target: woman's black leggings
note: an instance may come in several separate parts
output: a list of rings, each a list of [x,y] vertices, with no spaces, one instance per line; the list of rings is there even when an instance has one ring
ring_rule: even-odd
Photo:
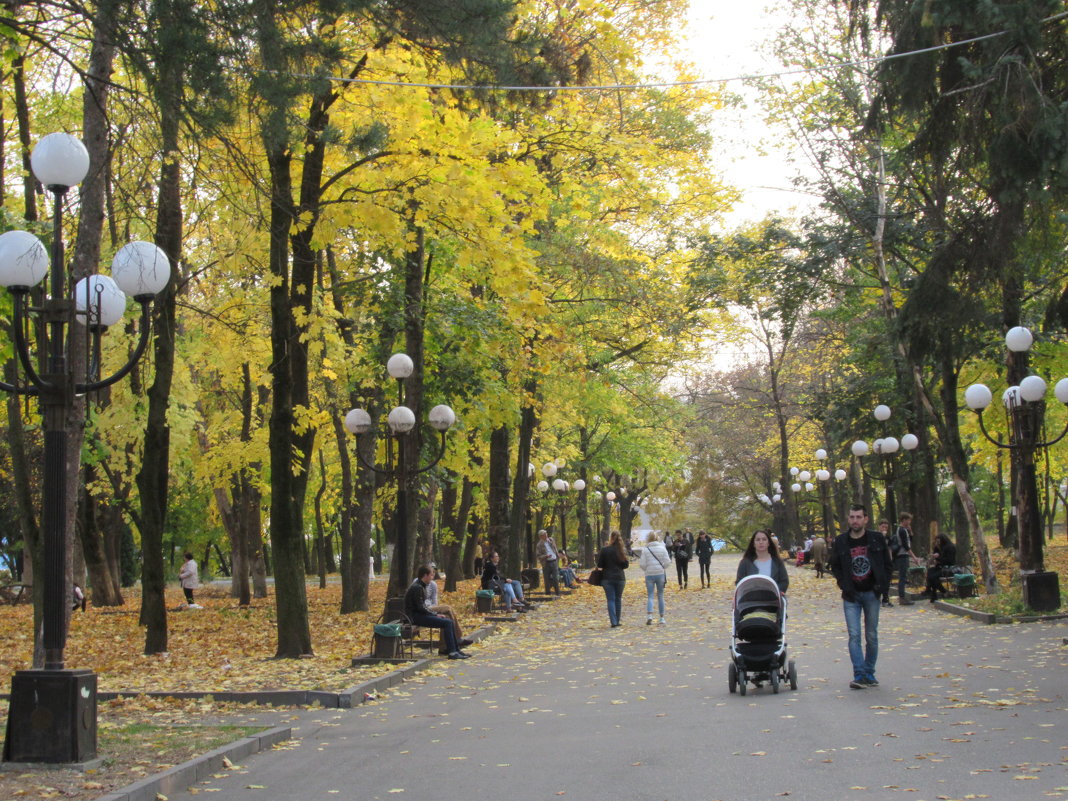
[[[193,590],[191,588],[187,588],[183,587],[183,591],[186,599],[187,604],[193,604],[194,602]]]
[[[688,582],[688,560],[676,559],[676,563],[679,585],[682,586]]]
[[[703,583],[706,581],[710,584],[710,559],[699,559],[700,572],[700,576]]]

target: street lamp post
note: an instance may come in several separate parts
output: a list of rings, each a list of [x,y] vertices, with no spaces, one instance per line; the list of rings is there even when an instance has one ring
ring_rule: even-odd
[[[12,326],[14,350],[27,382],[0,383],[5,392],[38,397],[43,420],[44,452],[41,522],[43,542],[43,670],[18,671],[12,678],[9,718],[4,750],[5,762],[80,763],[96,758],[96,676],[90,669],[66,670],[64,657],[69,610],[68,557],[66,545],[68,426],[76,398],[116,383],[130,372],[143,354],[149,339],[151,302],[170,279],[170,259],[151,242],[134,242],[122,247],[113,259],[111,277],[96,274],[82,279],[68,296],[62,225],[63,201],[69,189],[84,180],[90,166],[88,152],[79,139],[66,133],[45,136],[31,154],[31,167],[37,178],[53,196],[52,238],[50,254],[36,237],[25,231],[10,231],[0,236],[0,282],[14,298]],[[101,337],[108,327],[120,321],[129,295],[142,306],[138,343],[125,365],[109,377],[100,378]],[[89,334],[84,375],[75,374],[79,366],[69,351],[68,330],[76,323],[86,325]],[[48,274],[48,291],[39,307],[28,306],[30,291]],[[44,369],[38,371],[38,358],[43,356]]]
[[[902,448],[909,452],[915,450],[919,443],[918,437],[907,432],[900,440],[892,436],[876,439],[870,448],[867,442],[863,440],[855,441],[851,447],[851,451],[857,459],[862,471],[866,472],[873,477],[884,482],[886,499],[886,516],[891,526],[897,524],[895,492],[896,470],[896,453]],[[881,462],[881,470],[874,474],[866,470],[863,460],[872,450]],[[884,422],[890,418],[892,411],[887,405],[879,404],[872,413],[879,422]]]
[[[815,474],[818,483],[820,494],[820,501],[824,534],[825,539],[830,537],[831,515],[829,499],[829,484],[833,474],[823,466],[828,458],[828,454],[825,449],[821,448],[816,450],[814,455],[820,465]],[[842,478],[846,477],[845,471],[838,470],[834,475],[837,479],[840,472]]]
[[[1009,434],[1007,443],[988,433],[982,414],[992,401],[992,392],[984,384],[973,384],[965,391],[965,404],[976,414],[983,436],[993,444],[1017,455],[1017,486],[1015,502],[1018,527],[1020,565],[1024,603],[1035,611],[1051,611],[1060,606],[1058,573],[1044,570],[1041,512],[1037,489],[1035,452],[1049,447],[1061,440],[1068,431],[1068,423],[1057,437],[1043,441],[1041,437],[1044,416],[1047,385],[1044,379],[1034,374],[1021,377],[1003,393],[1002,399],[1005,407]],[[1005,338],[1007,348],[1014,354],[1026,354],[1034,340],[1028,329],[1017,326],[1009,330]],[[1068,405],[1068,378],[1063,378],[1055,384],[1054,393],[1057,401]]]
[[[412,359],[404,353],[395,353],[387,361],[387,372],[397,381],[399,405],[390,411],[387,418],[388,432],[385,466],[380,467],[366,460],[357,447],[357,455],[363,465],[378,474],[397,479],[397,493],[395,519],[396,539],[393,558],[403,572],[407,567],[408,561],[408,497],[413,477],[433,468],[445,453],[447,432],[456,420],[455,412],[448,406],[443,404],[433,407],[428,414],[428,422],[440,435],[440,445],[437,455],[427,464],[421,467],[408,465],[404,438],[416,427],[416,413],[405,404],[405,380],[411,376],[414,370]],[[357,437],[370,432],[373,426],[371,415],[363,408],[354,408],[345,415],[344,428]],[[398,442],[394,450],[393,439]]]

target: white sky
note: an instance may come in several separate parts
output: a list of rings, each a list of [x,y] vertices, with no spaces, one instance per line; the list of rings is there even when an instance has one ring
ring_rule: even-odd
[[[717,156],[714,167],[730,183],[744,192],[743,201],[727,219],[728,226],[760,218],[773,211],[788,215],[811,206],[813,199],[797,193],[789,180],[799,167],[788,163],[789,138],[768,130],[753,94],[739,81],[727,83],[727,90],[745,97],[744,107],[717,114],[713,132]],[[781,64],[766,52],[778,26],[784,24],[783,13],[767,9],[764,0],[691,0],[687,29],[687,57],[696,64],[706,78],[725,78],[747,74],[766,74],[781,69]]]

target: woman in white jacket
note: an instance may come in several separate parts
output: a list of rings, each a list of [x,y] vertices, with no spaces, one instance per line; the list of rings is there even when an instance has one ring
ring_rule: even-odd
[[[664,593],[667,578],[666,569],[671,563],[671,558],[664,544],[660,542],[656,533],[652,531],[648,536],[647,542],[642,551],[639,563],[645,574],[647,597],[647,626],[652,624],[654,588],[658,599],[659,622],[662,626],[665,622],[664,617],[665,612]]]

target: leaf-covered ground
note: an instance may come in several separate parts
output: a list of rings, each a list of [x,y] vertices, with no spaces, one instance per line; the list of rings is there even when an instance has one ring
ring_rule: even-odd
[[[123,608],[93,608],[73,614],[66,656],[68,668],[93,668],[101,691],[138,691],[306,689],[343,690],[391,670],[388,666],[351,667],[351,659],[369,652],[372,627],[384,604],[385,580],[372,582],[370,611],[340,615],[340,585],[332,582],[323,590],[314,583],[308,585],[309,614],[315,657],[297,660],[273,660],[276,636],[274,598],[256,599],[250,609],[240,609],[223,586],[203,586],[196,594],[201,610],[182,610],[183,595],[176,587],[168,590],[169,653],[165,656],[143,656],[144,629],[138,625],[139,592],[128,590]],[[261,729],[285,723],[296,711],[202,700],[153,699],[141,696],[100,703],[98,722],[98,751],[105,765],[87,774],[64,771],[0,772],[0,800],[29,798],[59,798],[88,801]],[[32,607],[26,604],[0,607],[0,683],[6,692],[12,672],[30,667],[32,652]],[[478,581],[462,582],[455,593],[443,593],[442,602],[452,604],[468,631],[481,625],[483,617],[474,615],[472,598]],[[7,703],[0,701],[0,728],[6,727]]]
[[[297,660],[275,660],[276,622],[273,593],[266,599],[256,599],[249,609],[240,609],[225,587],[213,585],[198,589],[196,597],[203,610],[182,610],[182,594],[176,587],[168,590],[169,651],[165,656],[144,656],[144,630],[138,623],[139,593],[128,589],[125,607],[95,608],[73,614],[66,654],[67,668],[92,668],[97,674],[100,691],[240,691],[274,689],[316,689],[339,692],[388,671],[382,667],[350,667],[352,658],[369,653],[373,625],[384,606],[385,580],[372,581],[370,611],[344,615],[339,613],[341,584],[331,582],[324,590],[310,584],[307,591],[314,657]],[[30,667],[32,652],[32,608],[25,604],[18,606],[0,606],[0,686],[8,687],[12,672]],[[442,593],[442,601],[453,606],[467,630],[481,625],[481,616],[474,616],[473,599],[477,581],[460,582],[456,593]]]
[[[373,583],[371,612],[339,615],[340,586],[333,583],[322,591],[312,584],[307,587],[315,657],[301,660],[275,660],[274,597],[255,601],[252,608],[241,611],[222,587],[202,589],[197,595],[203,610],[177,611],[183,602],[177,589],[169,593],[170,651],[166,657],[143,657],[143,629],[136,623],[140,596],[131,592],[123,609],[90,609],[74,615],[67,653],[69,667],[91,667],[98,673],[101,690],[204,690],[321,689],[340,691],[390,669],[385,667],[351,668],[351,658],[369,651],[371,627],[383,603],[385,581]],[[100,753],[106,765],[89,775],[55,770],[30,774],[0,773],[0,799],[59,797],[87,801],[229,741],[245,737],[249,727],[267,728],[296,718],[296,711],[201,701],[158,700],[141,697],[100,704]],[[583,651],[585,642],[604,628],[603,597],[599,589],[585,587],[519,625],[508,626],[475,653],[479,663],[503,654],[510,668],[509,680],[522,684],[522,659],[516,660],[516,642],[528,644],[519,651],[539,662],[549,657],[567,664]],[[684,616],[695,634],[725,625],[721,615],[706,611],[703,600],[729,598],[731,576],[717,574],[713,591],[669,589],[670,625],[676,634]],[[12,671],[30,666],[30,607],[0,606],[0,679],[7,687]],[[834,604],[836,596],[831,581],[816,582],[811,570],[794,571],[793,597]],[[459,611],[468,630],[481,626],[482,618],[473,612],[474,581],[442,599]],[[1068,581],[1068,546],[1056,545],[1047,550],[1047,565]],[[1003,586],[1011,586],[1015,572],[1010,553],[994,552]],[[420,678],[403,687],[389,693],[400,698],[419,691]],[[834,615],[828,624],[828,636],[840,636],[841,621]],[[6,704],[0,704],[0,727],[6,722]],[[826,681],[808,676],[808,683]]]
[[[1021,584],[1015,554],[1010,550],[996,547],[996,538],[990,541],[991,554],[998,576],[1000,592],[995,595],[983,595],[963,602],[964,604],[983,611],[1004,615],[1019,615],[1034,614],[1023,604]],[[1044,562],[1046,570],[1057,572],[1060,577],[1061,613],[1068,611],[1068,546],[1062,542],[1046,546]]]

